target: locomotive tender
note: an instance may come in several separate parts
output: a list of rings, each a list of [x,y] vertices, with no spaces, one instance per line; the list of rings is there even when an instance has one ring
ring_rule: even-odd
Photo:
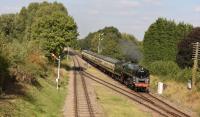
[[[95,53],[87,50],[83,50],[81,54],[83,59],[92,64],[99,69],[111,76],[115,79],[119,81],[129,87],[137,91],[141,89],[147,91],[148,93],[149,89],[149,82],[150,84],[149,72],[148,70],[138,65],[131,62],[127,62],[125,63],[113,58],[108,57],[101,55]]]

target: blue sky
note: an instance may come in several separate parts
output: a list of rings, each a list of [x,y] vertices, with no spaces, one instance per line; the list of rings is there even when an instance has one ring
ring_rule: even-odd
[[[140,40],[142,40],[145,32],[152,23],[159,17],[164,17],[168,19],[174,20],[177,22],[182,22],[189,23],[195,26],[200,26],[200,0],[57,0],[57,2],[63,3],[67,8],[71,16],[73,16],[78,26],[78,30],[81,38],[86,36],[90,32],[96,31],[106,26],[113,26],[118,28],[120,32],[124,32],[132,34]],[[19,12],[22,6],[26,6],[32,2],[40,2],[44,0],[0,0],[0,14],[7,13],[12,13]],[[52,2],[56,0],[48,0]]]

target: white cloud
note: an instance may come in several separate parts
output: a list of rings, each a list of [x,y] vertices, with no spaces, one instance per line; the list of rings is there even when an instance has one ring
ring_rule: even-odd
[[[137,7],[141,5],[140,2],[131,0],[120,0],[119,3],[122,7],[129,7],[133,8]]]
[[[144,0],[144,2],[150,4],[148,3],[155,5],[161,5],[162,4],[161,0]]]
[[[149,16],[145,16],[141,17],[141,20],[146,22],[147,21],[153,20],[152,19],[152,15],[151,17]]]
[[[91,15],[98,15],[100,13],[99,10],[90,10],[88,13]]]
[[[121,16],[135,16],[139,13],[135,12],[130,12],[124,11],[120,11],[116,13],[118,14],[116,15]]]
[[[197,5],[194,9],[195,12],[200,12],[200,4],[198,7]]]

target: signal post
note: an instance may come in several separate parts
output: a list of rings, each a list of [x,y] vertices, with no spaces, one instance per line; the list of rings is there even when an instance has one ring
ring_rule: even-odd
[[[198,66],[198,60],[200,60],[199,58],[200,50],[200,43],[198,42],[194,42],[196,43],[192,43],[193,47],[193,54],[192,58],[194,61],[192,72],[192,89],[195,89],[196,81],[196,74]]]

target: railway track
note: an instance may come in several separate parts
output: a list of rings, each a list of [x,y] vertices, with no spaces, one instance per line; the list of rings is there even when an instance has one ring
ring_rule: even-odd
[[[182,112],[168,104],[159,99],[154,96],[150,94],[142,93],[138,93],[131,90],[120,87],[99,78],[89,73],[85,72],[84,71],[84,75],[88,78],[113,90],[131,99],[132,100],[137,102],[154,111],[158,113],[163,116],[168,117],[190,117],[190,116]]]
[[[111,89],[129,98],[134,101],[139,103],[152,110],[161,115],[165,117],[189,117],[191,116],[179,110],[163,101],[156,97],[151,94],[145,93],[139,93],[124,87],[121,87],[114,84],[108,82],[99,78],[98,77],[84,71],[81,71],[83,75],[90,79]]]
[[[86,84],[85,78],[84,78],[82,73],[81,70],[82,70],[80,66],[80,64],[77,58],[76,57],[76,56],[73,57],[74,67],[74,116],[77,117],[95,117],[92,106],[90,100],[87,87]]]
[[[181,111],[167,103],[160,99],[149,93],[141,93],[139,94],[146,98],[150,100],[153,100],[153,102],[159,103],[166,107],[170,109],[170,111],[175,112],[173,113],[177,113],[177,115],[179,115],[181,117],[189,117],[191,116]]]

